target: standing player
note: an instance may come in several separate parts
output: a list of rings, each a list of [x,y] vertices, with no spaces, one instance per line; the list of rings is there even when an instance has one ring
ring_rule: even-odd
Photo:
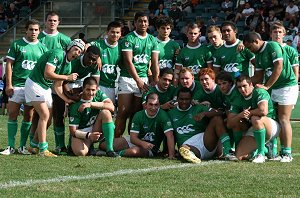
[[[224,42],[222,38],[222,34],[220,28],[217,26],[212,25],[207,28],[207,37],[210,43],[210,45],[208,47],[211,52],[213,57],[214,54],[216,50],[220,48],[224,43]]]
[[[119,65],[121,53],[120,50],[120,46],[118,42],[121,36],[121,33],[122,25],[120,22],[114,21],[107,26],[107,36],[108,37],[103,40],[94,41],[86,45],[97,46],[100,50],[102,65],[102,67],[100,73],[101,78],[99,83],[100,87],[99,87],[101,91],[102,91],[110,98],[113,103],[114,104],[115,104],[116,96],[115,87],[117,76],[117,68]]]
[[[26,103],[25,98],[25,91],[24,93],[25,82],[34,67],[37,61],[42,54],[47,51],[47,48],[37,39],[40,31],[40,23],[36,20],[32,19],[27,22],[25,26],[26,34],[23,38],[12,43],[7,55],[6,74],[6,92],[9,99],[8,106],[9,106],[7,127],[8,137],[8,147],[2,152],[0,154],[7,155],[14,153],[15,143],[15,138],[18,128],[18,124],[17,117],[18,117],[21,104],[24,104],[24,115],[21,127],[21,133],[20,146],[18,150],[19,154],[30,154],[26,148],[26,143],[30,130],[33,112],[33,108]]]
[[[193,23],[187,25],[187,31],[186,36],[187,34],[188,41],[187,45],[182,49],[176,59],[176,61],[174,73],[174,85],[177,86],[178,84],[179,73],[182,68],[186,67],[192,70],[193,74],[196,76],[201,68],[211,67],[212,69],[212,58],[211,53],[207,46],[202,45],[199,41],[200,34],[200,28],[197,24]]]
[[[111,100],[100,90],[98,90],[98,83],[96,79],[92,77],[87,77],[83,83],[83,90],[82,95],[80,101],[70,105],[69,120],[69,129],[72,136],[71,146],[73,153],[77,156],[83,156],[87,155],[90,147],[94,142],[98,141],[102,133],[104,134],[106,145],[106,150],[107,156],[111,157],[115,157],[119,156],[113,151],[114,127],[115,128],[112,118],[112,112],[114,112],[114,106]]]
[[[59,16],[56,12],[52,11],[46,14],[45,28],[38,37],[41,43],[42,42],[49,50],[56,49],[66,49],[71,40],[69,37],[58,31],[58,26],[60,22]],[[55,141],[56,147],[56,151],[57,153],[66,152],[65,148],[59,146],[59,137],[62,141],[62,138],[60,138],[65,136],[65,129],[64,120],[65,102],[56,94],[54,90],[52,90],[53,106],[53,121]]]
[[[178,55],[180,48],[179,44],[173,40],[172,41],[169,37],[171,32],[173,28],[173,21],[168,17],[161,17],[156,20],[156,26],[158,34],[157,38],[159,50],[160,51],[159,56],[159,65],[160,69],[167,68],[165,67],[173,69],[174,68],[176,56]]]
[[[282,128],[282,139],[281,146],[282,144],[281,153],[282,157],[281,162],[291,162],[293,159],[291,154],[292,138],[292,129],[290,121],[291,113],[294,105],[296,104],[298,96],[298,88],[297,81],[288,58],[287,54],[283,48],[276,42],[269,42],[261,40],[261,38],[259,34],[255,32],[252,32],[244,36],[244,43],[246,47],[256,54],[256,67],[255,76],[257,80],[258,84],[255,85],[258,87],[267,90],[271,93],[271,97],[272,101],[278,105],[277,109],[278,111],[278,119],[280,124]],[[263,78],[265,80],[265,84],[259,84],[263,82]]]
[[[119,151],[120,156],[133,157],[151,157],[156,156],[159,150],[162,141],[166,136],[167,140],[169,158],[174,160],[174,141],[173,130],[172,125],[167,113],[163,110],[160,109],[160,105],[158,95],[154,93],[147,94],[146,102],[146,106],[145,110],[140,111],[135,114],[132,121],[132,125],[130,133],[130,137],[122,137],[115,139],[114,148]],[[104,147],[103,143],[100,148]]]
[[[230,73],[233,78],[235,78],[242,74],[249,75],[250,63],[254,65],[255,63],[255,58],[254,54],[249,51],[248,49],[244,49],[241,51],[238,50],[238,47],[241,42],[237,37],[237,29],[234,23],[230,22],[224,22],[221,27],[222,33],[222,37],[225,41],[223,46],[222,46],[215,51],[213,55],[214,62],[213,64],[216,75],[222,70]]]
[[[270,29],[271,31],[271,35],[272,41],[276,41],[277,42],[281,45],[286,52],[292,67],[297,80],[298,82],[299,76],[299,60],[298,53],[296,49],[290,46],[283,42],[283,39],[286,34],[286,30],[284,26],[279,22],[274,22],[271,27]]]
[[[266,141],[271,141],[278,137],[280,130],[280,126],[275,120],[275,111],[273,107],[273,103],[268,92],[264,89],[260,88],[254,88],[250,77],[242,75],[236,79],[236,83],[237,87],[243,98],[240,100],[238,105],[234,104],[230,110],[230,115],[228,121],[235,125],[243,123],[248,130],[237,146],[236,155],[240,160],[250,157],[251,153],[257,150],[253,157],[252,162],[257,163],[261,163],[265,162],[265,145]],[[248,121],[251,125],[251,129],[249,127]],[[247,120],[248,122],[243,122]]]
[[[31,132],[34,133],[34,137],[31,142],[31,147],[35,148],[39,148],[39,154],[42,156],[57,156],[48,151],[48,143],[46,142],[46,138],[47,124],[50,118],[52,105],[51,88],[53,81],[55,81],[55,86],[57,93],[65,102],[69,103],[73,102],[64,95],[62,89],[62,81],[73,81],[77,79],[78,73],[71,73],[71,65],[70,61],[76,58],[83,52],[85,44],[82,40],[78,39],[74,39],[69,45],[66,50],[60,49],[51,50],[43,54],[38,61],[35,67],[26,81],[25,86],[25,92],[26,102],[31,103],[37,113],[33,116],[37,116],[39,117],[36,121],[35,126],[31,128]]]
[[[145,13],[137,12],[134,19],[136,30],[129,34],[123,39],[122,46],[123,64],[120,68],[120,77],[118,83],[118,111],[116,119],[116,125],[115,136],[120,137],[124,132],[126,126],[126,122],[127,118],[132,118],[134,113],[142,109],[142,101],[141,99],[142,93],[148,91],[148,79],[147,75],[149,62],[151,59],[151,68],[155,84],[158,80],[159,71],[158,60],[159,52],[156,39],[151,35],[147,34],[147,29],[149,24],[147,15]]]

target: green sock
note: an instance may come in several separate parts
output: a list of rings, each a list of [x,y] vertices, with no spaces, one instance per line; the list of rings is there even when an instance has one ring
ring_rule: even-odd
[[[21,127],[20,132],[21,130],[20,146],[21,147],[25,146],[27,141],[30,130],[31,124],[33,123],[29,122],[24,122],[23,120]]]
[[[32,141],[34,137],[34,133],[30,131],[29,135],[30,143]]]
[[[59,143],[55,146],[58,146],[60,148],[64,148],[65,146],[65,128],[63,127],[54,127],[55,138],[57,139],[57,143]]]
[[[229,154],[230,148],[231,150],[230,138],[228,134],[226,133],[225,133],[221,135],[220,140],[223,146],[223,155]]]
[[[15,137],[17,132],[18,126],[17,120],[8,120],[7,124],[8,138],[8,146],[12,147],[10,148],[15,148]]]
[[[109,122],[107,123],[103,123],[102,126],[102,130],[105,138],[106,146],[106,151],[113,151],[113,147],[114,133],[115,126],[113,122]]]
[[[40,152],[44,152],[44,151],[48,150],[48,143],[46,142],[41,142],[37,145],[39,146],[39,150]]]
[[[291,154],[292,152],[292,151],[291,147],[285,147],[282,153],[283,154]]]
[[[277,148],[278,141],[276,136],[275,138],[274,138],[271,140],[270,141],[273,145],[273,147],[272,152],[275,157],[278,153]]]
[[[39,143],[38,142],[34,142],[33,138],[30,142],[30,146],[33,148],[38,148],[39,147]]]
[[[258,153],[259,154],[265,155],[264,148],[265,150],[265,142],[266,130],[264,127],[263,129],[255,130],[254,133],[254,137],[257,145]]]
[[[119,151],[119,156],[123,157],[125,153],[126,149]]]
[[[235,131],[234,130],[233,135],[235,146],[236,149],[238,145],[243,136],[243,132],[241,131]]]

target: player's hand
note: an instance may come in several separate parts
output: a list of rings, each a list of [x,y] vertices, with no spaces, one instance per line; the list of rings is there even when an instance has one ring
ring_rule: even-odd
[[[89,136],[89,139],[93,142],[97,142],[99,139],[102,133],[98,132],[91,132]]]
[[[138,87],[141,92],[144,93],[148,91],[149,90],[149,86],[143,81],[140,79],[136,81]]]
[[[194,116],[194,120],[198,122],[202,120],[206,115],[205,112],[200,112],[202,113],[197,114]]]
[[[249,120],[251,116],[250,108],[252,107],[250,107],[244,110],[240,113],[241,118],[243,118],[247,120]]]
[[[5,91],[7,96],[10,97],[12,97],[14,93],[14,89],[13,86],[6,86],[6,87]]]
[[[146,150],[151,150],[154,146],[155,145],[148,142],[146,142],[144,141],[142,145],[142,147]]]
[[[161,105],[161,108],[165,110],[167,109],[171,109],[175,107],[175,102],[177,101],[172,100],[165,103],[166,104]]]
[[[91,108],[91,103],[89,102],[85,103],[82,103],[78,109],[79,112],[83,112],[85,110],[83,109],[90,108]]]
[[[77,79],[78,75],[77,73],[73,73],[67,76],[67,80],[73,82],[71,81],[75,81]]]
[[[258,88],[261,88],[266,90],[270,89],[269,88],[261,84],[256,84],[257,89]]]
[[[64,101],[68,104],[76,103],[75,102],[75,101],[71,99],[66,100],[68,101]]]
[[[236,51],[239,52],[243,51],[245,48],[244,44],[242,43],[244,42],[242,42],[238,44]]]

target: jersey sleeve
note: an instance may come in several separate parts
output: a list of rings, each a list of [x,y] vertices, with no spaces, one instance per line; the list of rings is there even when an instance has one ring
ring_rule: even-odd
[[[173,131],[173,127],[170,119],[168,115],[164,110],[160,109],[161,113],[160,117],[161,119],[162,128],[165,134],[166,133],[170,131]]]
[[[54,67],[55,67],[59,66],[62,62],[63,61],[59,59],[61,58],[56,54],[52,52],[53,53],[50,53],[46,64],[50,65]]]
[[[279,60],[283,60],[283,54],[282,49],[279,44],[272,43],[272,45],[271,45],[269,54],[271,55],[273,63]]]
[[[80,122],[80,114],[78,110],[78,106],[76,102],[75,104],[71,104],[69,107],[69,126],[73,126],[78,127]]]
[[[137,112],[134,116],[132,120],[132,122],[130,132],[133,133],[137,133],[137,134],[139,133],[141,128],[143,124],[143,122],[141,122],[140,117],[140,112]]]
[[[7,54],[6,58],[10,59],[14,61],[16,58],[16,42],[13,42],[10,47],[7,53]]]
[[[121,50],[124,51],[133,51],[133,44],[131,40],[130,41],[129,37],[125,37],[127,38],[124,38],[124,40],[121,44]]]
[[[270,96],[267,91],[266,91],[263,89],[258,89],[257,92],[256,103],[257,105],[262,102],[264,101],[268,102],[270,98]]]
[[[94,101],[99,102],[106,101],[104,100],[110,99],[108,97],[103,91],[99,90],[96,92],[96,96],[94,97]]]
[[[157,40],[153,37],[154,39],[152,41],[153,44],[152,49],[152,53],[160,53],[160,52]]]

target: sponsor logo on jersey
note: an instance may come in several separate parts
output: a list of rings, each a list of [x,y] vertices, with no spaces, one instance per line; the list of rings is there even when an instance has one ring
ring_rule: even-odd
[[[268,78],[269,77],[272,75],[272,68],[267,68],[265,72],[265,74]]]
[[[115,67],[117,66],[114,65],[104,64],[101,70],[103,73],[112,74],[115,72]]]
[[[146,133],[144,137],[141,139],[143,140],[151,142],[155,141],[154,140],[155,133],[153,132],[150,132]]]
[[[137,43],[134,48],[139,48],[139,45]]]
[[[190,124],[185,126],[179,127],[176,129],[177,133],[181,134],[185,134],[196,131],[190,127],[194,127],[192,126],[194,125]]]
[[[103,52],[102,55],[103,59],[105,57],[107,57],[107,53],[105,52]]]
[[[161,69],[164,68],[172,68],[172,60],[159,60],[159,65]]]
[[[224,68],[225,71],[230,72],[237,72],[240,70],[237,68],[238,64],[239,63],[228,63],[230,64],[226,64]]]
[[[138,54],[140,55],[136,55],[133,57],[134,63],[143,63],[147,64],[148,62],[147,58],[150,57],[146,54]]]
[[[22,63],[21,67],[24,69],[29,70],[31,70],[35,67],[36,61],[27,60],[23,60]]]
[[[188,68],[190,68],[193,72],[193,74],[198,74],[198,72],[199,72],[201,67],[203,66],[200,65],[191,65],[193,66],[188,66]]]
[[[53,61],[55,64],[58,62],[58,59],[55,57]]]

